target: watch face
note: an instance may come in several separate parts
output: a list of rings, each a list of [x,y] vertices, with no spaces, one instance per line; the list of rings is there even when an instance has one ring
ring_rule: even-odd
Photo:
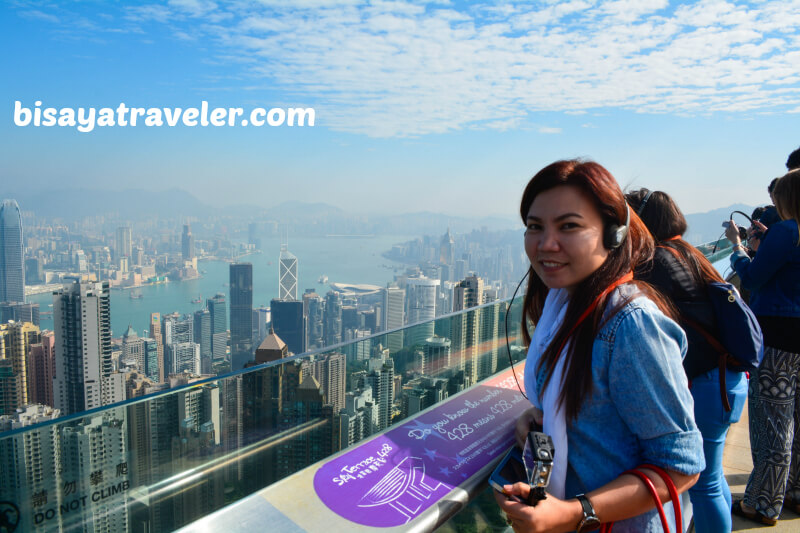
[[[578,529],[578,533],[581,533],[598,529],[601,525],[600,520],[595,516],[586,516],[581,523]]]

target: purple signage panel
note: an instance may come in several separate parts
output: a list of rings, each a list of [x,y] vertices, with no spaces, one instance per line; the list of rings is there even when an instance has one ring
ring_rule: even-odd
[[[319,498],[332,510],[346,519],[371,527],[390,527],[402,525],[413,519],[513,445],[515,420],[530,404],[521,396],[511,369],[411,420],[328,462],[315,473],[314,487]],[[520,363],[515,369],[519,382],[523,381],[524,364]]]

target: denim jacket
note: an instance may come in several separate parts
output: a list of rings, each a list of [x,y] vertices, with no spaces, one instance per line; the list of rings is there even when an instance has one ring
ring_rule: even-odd
[[[593,389],[588,399],[584,401],[577,419],[568,424],[568,469],[565,492],[567,498],[596,489],[612,481],[623,472],[644,463],[650,463],[688,475],[701,472],[705,467],[701,435],[694,422],[692,398],[681,362],[687,348],[685,333],[677,324],[662,313],[653,302],[644,297],[637,297],[604,322],[593,343],[592,358]],[[614,532],[661,532],[662,528],[656,510],[615,524]],[[531,365],[525,369],[527,394],[534,399],[540,397],[545,376],[544,370],[538,371]],[[614,291],[606,308],[611,309],[622,293],[631,294],[635,287],[628,284]]]
[[[798,226],[795,220],[784,220],[770,227],[754,258],[750,260],[746,253],[738,249],[731,255],[731,266],[740,277],[742,286],[752,291],[749,305],[756,316],[793,317],[800,317],[800,246],[798,246]]]

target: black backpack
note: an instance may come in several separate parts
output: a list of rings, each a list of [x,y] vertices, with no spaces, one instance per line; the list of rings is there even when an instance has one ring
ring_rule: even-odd
[[[716,339],[697,323],[684,317],[683,321],[700,333],[719,354],[720,385],[723,405],[727,411],[731,410],[726,393],[725,372],[728,366],[739,371],[751,371],[757,369],[763,357],[764,352],[763,337],[758,321],[749,306],[744,302],[733,284],[722,282],[713,282],[707,284],[707,292],[712,305],[720,338]]]

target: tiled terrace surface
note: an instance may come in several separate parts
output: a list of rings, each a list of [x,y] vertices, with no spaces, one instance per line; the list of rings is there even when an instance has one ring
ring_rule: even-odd
[[[749,474],[752,468],[748,424],[747,407],[739,423],[732,425],[727,438],[723,461],[724,470],[734,499],[741,498],[744,492]],[[773,527],[765,526],[734,516],[733,521],[733,531],[746,531],[762,529],[774,532],[800,532],[800,516],[785,508],[777,525]]]

